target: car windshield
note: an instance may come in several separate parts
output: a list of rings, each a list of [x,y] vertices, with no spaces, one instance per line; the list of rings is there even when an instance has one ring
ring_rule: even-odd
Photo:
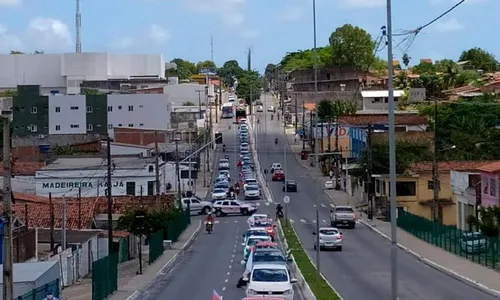
[[[229,188],[229,183],[227,182],[219,182],[216,187],[217,188]]]
[[[261,241],[268,241],[269,239],[269,237],[268,236],[259,237],[250,239],[249,239],[247,243],[247,246],[253,246],[257,243]]]
[[[468,234],[464,235],[463,239],[466,241],[475,241],[484,239],[484,237],[479,233],[470,233],[472,234]]]
[[[265,231],[259,230],[249,230],[251,231],[247,231],[246,235],[247,237],[250,236],[267,236],[267,233]]]
[[[321,231],[320,229],[320,234],[325,235],[334,235],[338,234],[338,231],[333,229],[322,229]]]
[[[221,163],[227,163],[230,162],[226,159],[222,159],[218,162]]]
[[[250,191],[258,191],[259,190],[257,186],[247,186],[247,190]]]
[[[252,276],[252,281],[257,282],[287,282],[288,280],[288,274],[286,269],[273,269],[270,268],[266,269],[254,269]]]
[[[284,256],[278,251],[264,251],[260,252],[256,252],[253,257],[253,262],[285,262],[286,260]]]
[[[225,193],[225,190],[221,189],[214,189],[213,193],[215,194],[220,193]]]
[[[270,222],[266,220],[256,220],[255,224],[253,225],[256,227],[268,227],[272,226],[271,222]]]
[[[352,208],[348,207],[337,207],[335,210],[335,212],[346,213],[352,213],[354,212]]]

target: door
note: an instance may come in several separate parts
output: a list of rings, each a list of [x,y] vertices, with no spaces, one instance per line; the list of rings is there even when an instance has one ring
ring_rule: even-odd
[[[148,181],[147,184],[147,188],[148,196],[150,196],[154,195],[155,183],[155,181]]]
[[[137,195],[136,194],[135,190],[136,186],[136,183],[134,182],[126,182],[126,195],[133,196]]]
[[[231,211],[231,213],[235,214],[239,214],[240,212],[240,205],[235,201],[231,201],[230,205]]]
[[[222,212],[224,212],[225,214],[229,214],[233,213],[231,211],[230,202],[228,201],[224,201],[222,204],[222,209],[221,207]]]
[[[187,208],[189,204],[190,210],[191,213],[192,211],[192,205],[190,203],[191,200],[189,199],[182,199],[183,205],[183,209],[187,209]]]
[[[202,207],[201,209],[201,202],[197,199],[191,199],[191,207],[190,211],[193,212],[197,213],[201,211]]]

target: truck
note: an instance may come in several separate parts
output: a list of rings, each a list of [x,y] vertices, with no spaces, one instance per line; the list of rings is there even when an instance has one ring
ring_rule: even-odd
[[[350,206],[337,206],[330,210],[330,219],[331,227],[336,227],[340,225],[344,226],[348,226],[350,228],[354,229],[356,225],[356,215],[354,209]]]

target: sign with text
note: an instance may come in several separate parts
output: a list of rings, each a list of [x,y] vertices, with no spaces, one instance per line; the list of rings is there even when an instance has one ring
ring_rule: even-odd
[[[75,188],[76,189],[80,188],[85,189],[90,189],[95,187],[106,188],[108,187],[107,182],[103,180],[97,183],[90,181],[68,181],[54,182],[50,182],[42,183],[41,185],[43,189],[71,189]],[[113,188],[120,187],[125,187],[123,181],[115,181],[111,183]]]
[[[348,138],[349,136],[349,127],[341,126],[336,127],[333,123],[332,125],[328,126],[327,125],[320,127],[314,128],[314,137],[317,138],[324,138],[324,139],[328,138],[328,137],[330,133],[330,137],[336,137],[335,130],[337,127],[337,133],[339,138]],[[322,132],[323,129],[323,134]]]

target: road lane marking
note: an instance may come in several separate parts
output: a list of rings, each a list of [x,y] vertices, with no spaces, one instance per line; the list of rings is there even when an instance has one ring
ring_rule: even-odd
[[[292,219],[289,219],[290,224],[291,223],[292,223],[296,222]]]
[[[223,287],[222,289],[223,293],[226,289],[226,287]]]
[[[330,204],[331,207],[334,208],[335,208],[335,205],[334,204]]]
[[[225,279],[225,283],[228,283],[228,279]]]
[[[306,220],[302,219],[300,219],[300,222],[305,223],[306,223]]]
[[[326,208],[326,205],[322,203],[321,202],[321,207]]]
[[[327,223],[327,221],[326,220],[322,220],[322,223]]]
[[[230,270],[232,267],[232,265],[229,265]]]
[[[313,207],[316,208],[318,206],[314,204]]]
[[[236,221],[235,219],[234,223],[238,223],[237,219]]]
[[[269,202],[265,202],[266,207],[267,206],[270,206],[270,203]]]
[[[227,272],[227,276],[231,275],[230,274],[230,272]]]
[[[317,223],[317,221],[315,220],[311,221],[314,223]]]

